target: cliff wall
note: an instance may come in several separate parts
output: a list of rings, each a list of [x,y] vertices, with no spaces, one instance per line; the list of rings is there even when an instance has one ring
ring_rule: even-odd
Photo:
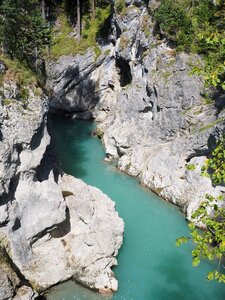
[[[149,188],[165,199],[180,206],[189,218],[207,192],[213,195],[221,194],[222,186],[213,187],[210,179],[201,175],[201,169],[206,160],[207,156],[215,145],[218,138],[224,134],[224,94],[216,97],[213,101],[209,101],[207,94],[212,96],[211,92],[205,88],[203,80],[199,76],[191,75],[192,66],[198,63],[203,63],[199,56],[176,52],[165,39],[159,39],[155,34],[155,27],[151,15],[151,10],[157,7],[157,1],[150,1],[148,6],[144,5],[142,1],[126,1],[126,9],[121,13],[114,13],[111,18],[111,25],[108,37],[101,41],[101,54],[98,58],[91,49],[83,55],[71,56],[62,56],[56,61],[47,63],[47,87],[52,95],[50,103],[51,110],[55,112],[63,112],[74,118],[94,118],[98,123],[96,133],[101,137],[104,144],[107,158],[118,158],[118,168],[131,175],[138,177],[141,183]]]
[[[41,293],[53,285],[71,278],[91,288],[101,292],[111,292],[117,290],[117,281],[114,277],[111,267],[116,264],[116,256],[122,243],[123,231],[123,223],[115,209],[115,204],[105,195],[97,189],[89,186],[80,180],[62,173],[59,167],[47,128],[48,100],[41,90],[34,86],[27,86],[25,95],[16,81],[9,78],[7,67],[1,62],[1,67],[3,79],[0,95],[0,218],[0,299],[34,299]]]

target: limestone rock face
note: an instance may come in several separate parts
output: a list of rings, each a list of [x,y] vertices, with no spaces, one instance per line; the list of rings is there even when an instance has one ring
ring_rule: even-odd
[[[47,128],[47,100],[44,95],[36,96],[31,88],[28,89],[28,99],[22,99],[19,88],[14,81],[4,83],[1,89],[0,98],[0,239],[0,299],[33,300],[41,292],[58,283],[73,277],[77,281],[98,291],[112,292],[117,290],[118,284],[111,269],[116,263],[116,257],[123,238],[123,222],[115,211],[115,204],[97,189],[90,187],[81,181],[64,175],[62,179],[62,172],[59,167]]]
[[[0,280],[0,299],[3,300],[10,299],[14,294],[14,290],[11,282],[10,281],[9,277],[8,277],[6,272],[1,269],[0,268],[1,273]]]
[[[35,235],[26,249],[18,250],[19,245],[22,241],[22,238],[12,241],[18,249],[10,247],[13,252],[13,261],[17,263],[22,273],[35,289],[40,292],[45,290],[51,286],[72,277],[90,288],[100,291],[112,292],[117,290],[118,284],[111,269],[112,265],[116,265],[116,256],[122,243],[124,226],[122,220],[115,211],[115,204],[105,195],[97,189],[89,186],[80,180],[76,179],[71,176],[64,175],[60,181],[59,186],[66,198],[64,202],[64,209],[65,215],[63,221],[59,220],[53,220],[54,213],[57,216],[57,211],[62,209],[59,200],[58,203],[60,205],[52,210],[41,202],[39,215],[43,218],[40,222],[44,228],[41,235]],[[24,230],[23,243],[30,239],[31,233]],[[57,194],[52,193],[52,198],[47,194],[47,198],[42,200],[51,202],[51,199],[57,198]],[[35,211],[35,203],[39,202],[43,199],[34,199],[31,204]],[[55,187],[51,187],[49,191],[54,191]]]
[[[27,286],[23,286],[19,288],[16,294],[13,298],[13,300],[32,300],[37,299],[38,294],[31,289],[31,288]]]
[[[63,110],[66,105],[68,111],[78,111],[80,112],[90,110],[94,107],[98,100],[97,94],[95,98],[95,84],[90,75],[103,61],[105,57],[101,57],[96,63],[95,60],[95,55],[93,51],[89,51],[83,56],[79,55],[76,57],[67,56],[69,57],[62,56],[57,62],[48,63],[46,67],[47,73],[47,88],[52,91],[53,95],[51,102],[51,108],[59,109]],[[91,98],[89,97],[90,93],[93,94]]]
[[[224,95],[220,95],[215,101],[215,105],[209,104],[203,96],[206,92],[201,78],[191,74],[192,64],[202,63],[200,57],[183,53],[178,54],[163,40],[157,40],[154,34],[154,24],[148,11],[153,12],[157,7],[160,1],[150,1],[147,8],[143,3],[145,1],[126,1],[126,10],[121,14],[117,13],[113,16],[111,24],[112,28],[109,43],[104,45],[99,60],[91,65],[86,53],[82,58],[78,56],[73,58],[77,68],[83,69],[83,62],[86,61],[87,65],[86,69],[92,71],[85,78],[85,82],[91,81],[91,89],[88,97],[86,90],[84,98],[81,94],[71,102],[75,103],[68,106],[65,101],[61,109],[75,117],[90,116],[95,118],[98,123],[96,133],[101,137],[105,147],[107,157],[118,157],[118,168],[131,175],[139,177],[141,184],[145,185],[165,199],[179,205],[189,218],[206,193],[210,193],[215,196],[221,193],[222,187],[213,187],[209,178],[201,177],[201,168],[204,164],[208,153],[217,139],[224,134],[225,129],[224,122]],[[66,87],[62,93],[72,93],[82,87],[82,83],[74,88],[70,83],[66,84],[64,75],[63,81],[66,86],[70,86],[70,92]],[[76,105],[78,98],[81,103],[86,103],[86,97],[91,103],[86,111],[79,111],[80,108]],[[55,108],[58,104],[57,93],[53,93],[51,105]],[[57,76],[56,82],[60,86],[61,78]],[[61,70],[60,60],[56,64]],[[76,74],[73,80],[77,82],[78,78]],[[190,171],[189,164],[194,166]],[[71,70],[64,64],[68,72]],[[110,49],[107,55],[105,49]]]
[[[115,211],[115,203],[111,201],[108,197],[95,187],[90,187],[80,180],[72,177],[64,175],[60,186],[63,191],[70,191],[71,195],[66,197],[67,206],[69,210],[71,223],[71,231],[64,238],[63,244],[66,250],[71,252],[69,259],[69,263],[73,269],[73,276],[86,285],[102,292],[117,291],[118,284],[114,277],[111,267],[117,264],[115,257],[122,243],[124,225],[122,220]]]

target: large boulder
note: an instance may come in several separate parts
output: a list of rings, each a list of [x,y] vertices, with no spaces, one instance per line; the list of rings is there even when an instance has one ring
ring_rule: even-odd
[[[118,284],[111,269],[117,262],[115,257],[122,243],[124,226],[123,222],[115,211],[115,204],[109,198],[96,188],[88,186],[80,180],[68,175],[64,175],[60,180],[59,187],[55,186],[50,189],[52,191],[58,189],[65,198],[64,204],[64,210],[60,207],[60,201],[58,201],[59,206],[54,208],[38,199],[34,197],[30,205],[23,209],[20,223],[21,227],[16,232],[16,237],[11,232],[10,239],[10,253],[11,257],[18,267],[23,275],[37,292],[41,292],[58,283],[66,280],[72,277],[77,281],[88,287],[101,292],[113,292],[117,290]],[[60,198],[56,191],[47,195],[43,185],[40,189],[35,189],[38,195],[42,189],[46,197],[43,201],[56,203],[57,197]],[[65,218],[59,219],[59,211],[65,211]],[[24,222],[31,225],[27,229]],[[25,188],[24,192],[30,195],[31,191],[27,192]],[[31,213],[36,211],[37,216]],[[30,214],[26,214],[29,210]],[[23,244],[23,247],[18,245]]]

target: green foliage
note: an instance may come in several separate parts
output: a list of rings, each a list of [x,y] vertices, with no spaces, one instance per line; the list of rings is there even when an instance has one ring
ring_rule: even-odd
[[[204,54],[205,61],[205,65],[203,69],[199,64],[193,67],[192,73],[198,75],[203,75],[207,86],[215,86],[213,87],[221,86],[225,91],[225,34],[216,32],[209,32],[207,33],[205,32],[198,35],[198,39],[202,46],[202,49],[207,49],[204,51],[208,51]]]
[[[222,138],[218,143],[214,150],[213,149],[212,155],[207,161],[205,166],[202,169],[205,175],[206,172],[211,175],[210,176],[212,180],[215,184],[225,183],[225,138]]]
[[[198,209],[192,214],[192,218],[199,221],[207,227],[203,231],[196,227],[194,223],[190,223],[189,227],[191,231],[191,239],[195,243],[195,247],[192,252],[192,263],[194,267],[199,265],[200,261],[203,259],[214,260],[218,260],[218,265],[217,270],[210,271],[207,275],[207,280],[211,280],[215,279],[221,282],[225,283],[225,278],[223,261],[225,254],[225,209],[222,205],[221,201],[224,200],[222,196],[216,199],[210,195],[206,195],[206,200],[202,202]],[[189,237],[182,237],[176,240],[177,247],[186,242],[190,239]],[[211,209],[214,212],[212,213],[207,212]]]
[[[36,56],[41,54],[46,44],[49,40],[49,29],[46,23],[41,14],[40,5],[39,0],[3,0],[0,9],[1,23],[0,21],[1,29],[1,40],[3,44],[5,50],[12,58],[16,58],[23,62],[32,63],[36,58]]]
[[[182,245],[183,244],[187,243],[189,239],[190,238],[186,237],[183,236],[177,239],[176,240],[176,246],[178,246],[178,247]]]
[[[198,266],[201,260],[205,259],[218,261],[218,266],[216,270],[213,270],[207,274],[207,280],[216,280],[225,283],[225,267],[223,264],[225,256],[225,215],[224,196],[219,196],[217,199],[210,195],[206,195],[205,200],[201,203],[199,207],[192,215],[193,222],[189,223],[189,227],[191,231],[190,237],[181,237],[176,240],[177,247],[185,243],[189,240],[193,240],[195,247],[192,252],[192,262],[193,266]],[[222,138],[213,150],[211,158],[208,159],[207,164],[202,171],[210,175],[213,183],[216,184],[225,183],[225,138]],[[200,230],[194,223],[203,224],[204,230]]]
[[[3,105],[6,106],[10,105],[12,102],[12,100],[10,99],[4,99],[3,101]]]
[[[83,18],[84,27],[82,33],[81,39],[79,42],[74,36],[70,36],[73,29],[67,17],[63,13],[58,17],[58,21],[59,25],[53,28],[52,48],[51,46],[50,59],[56,59],[63,55],[75,55],[79,53],[83,53],[89,48],[93,48],[97,56],[101,53],[96,41],[96,38],[101,27],[109,16],[111,12],[109,5],[105,8],[96,8],[96,19],[90,18],[89,14],[85,15]]]
[[[119,13],[123,13],[124,12],[126,8],[125,4],[125,0],[116,0],[115,3],[115,7],[117,12]]]
[[[199,1],[187,0],[179,0],[175,1],[171,0],[162,0],[161,4],[154,14],[155,19],[159,26],[162,33],[166,35],[168,39],[172,40],[175,44],[178,51],[192,52],[202,54],[205,60],[205,66],[200,65],[195,67],[192,72],[195,74],[201,74],[204,76],[206,84],[225,89],[225,34],[224,30],[225,26],[225,1],[217,1],[217,5],[213,5],[213,1],[203,0]]]
[[[10,80],[14,81],[20,86],[32,86],[37,85],[37,81],[36,77],[30,69],[25,65],[19,61],[15,59],[13,60],[8,57],[4,55],[0,55],[0,60],[7,66],[7,70],[5,75],[4,76],[3,81],[6,80]]]
[[[201,128],[198,130],[202,132],[207,130],[224,121],[224,118],[220,118],[218,119],[217,119],[213,122],[207,124],[201,127]]]
[[[41,89],[39,88],[36,76],[28,66],[15,59],[13,60],[8,57],[5,55],[0,55],[0,60],[3,61],[7,68],[6,72],[2,75],[3,77],[0,86],[6,81],[12,81],[16,83],[17,84],[18,92],[17,96],[20,98],[22,105],[23,103],[23,108],[26,109],[27,107],[28,102],[27,101],[29,97],[29,88],[33,91],[36,96],[40,97],[43,93]],[[3,105],[7,106],[13,104],[13,103],[12,99],[4,99],[3,101]]]
[[[194,171],[196,168],[197,167],[193,164],[187,164],[186,167],[187,170]]]
[[[160,25],[162,31],[166,33],[170,39],[179,41],[178,46],[182,45],[186,45],[188,38],[189,40],[188,34],[190,31],[191,22],[184,10],[181,1],[165,0],[163,0],[159,8],[155,13],[154,16],[156,20]]]

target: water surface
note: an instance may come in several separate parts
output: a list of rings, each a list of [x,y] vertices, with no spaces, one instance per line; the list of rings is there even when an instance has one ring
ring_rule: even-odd
[[[63,170],[67,173],[83,179],[87,183],[99,188],[116,202],[116,207],[120,215],[125,220],[125,230],[124,243],[119,253],[118,260],[118,266],[113,269],[119,282],[119,289],[112,299],[117,300],[214,300],[225,300],[225,286],[215,282],[207,282],[205,278],[207,272],[215,267],[207,262],[201,263],[199,268],[193,268],[191,264],[191,244],[176,248],[175,243],[176,238],[188,234],[189,230],[183,216],[176,207],[162,200],[152,193],[140,187],[137,180],[117,171],[114,166],[104,161],[104,150],[99,139],[91,136],[91,132],[94,128],[94,123],[87,121],[75,121],[59,117],[52,117],[51,122],[56,143]],[[68,282],[53,289],[47,300],[79,300],[83,299],[92,300],[100,300],[111,299],[94,293],[77,285],[73,282]]]

